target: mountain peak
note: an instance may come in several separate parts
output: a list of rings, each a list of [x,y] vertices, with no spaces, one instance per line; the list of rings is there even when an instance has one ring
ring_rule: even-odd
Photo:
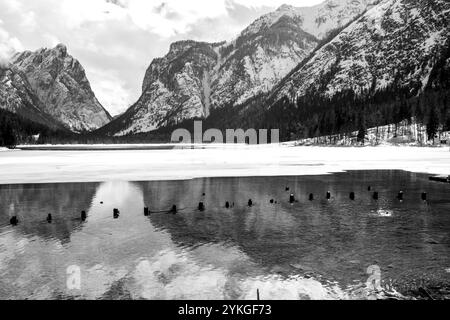
[[[286,16],[290,17],[297,23],[300,28],[319,39],[325,38],[330,31],[346,24],[375,4],[381,0],[327,0],[317,5],[309,7],[297,7],[286,4],[281,5],[277,10],[264,15],[251,24],[248,28],[243,31],[241,35],[247,35],[256,34],[263,30],[270,27],[275,24],[281,19]]]
[[[61,43],[57,45],[53,50],[54,50],[59,53],[60,56],[62,57],[66,57],[67,55],[67,46]]]
[[[276,11],[278,12],[295,11],[297,8],[291,5],[285,4],[281,5]]]

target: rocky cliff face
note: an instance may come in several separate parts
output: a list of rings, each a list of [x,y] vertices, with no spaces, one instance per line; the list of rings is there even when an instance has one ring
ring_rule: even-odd
[[[386,0],[370,10],[363,16],[345,29],[292,72],[290,76],[283,80],[276,88],[273,94],[277,100],[288,95],[292,100],[309,92],[316,92],[331,97],[336,93],[350,88],[358,94],[367,93],[372,93],[385,87],[394,85],[409,88],[412,93],[417,93],[427,86],[431,71],[444,52],[450,36],[450,3],[443,0],[428,1],[404,0]]]
[[[216,50],[219,45],[190,41],[183,41],[172,44],[169,53],[164,57],[153,61],[147,71],[144,81],[142,95],[136,104],[111,123],[112,127],[106,126],[121,134],[148,132],[165,125],[174,124],[186,119],[202,117],[206,114],[209,96],[208,88],[209,76],[217,62],[218,58]]]
[[[52,128],[61,128],[62,126],[53,118],[45,113],[43,105],[32,89],[25,75],[13,65],[5,63],[3,66],[0,66],[0,108],[16,113],[24,117]]]
[[[39,102],[35,102],[35,106],[71,130],[77,132],[94,130],[108,123],[111,119],[111,117],[98,101],[92,91],[84,70],[80,63],[67,53],[67,48],[61,44],[52,49],[42,49],[35,52],[27,51],[14,56],[11,63],[25,78],[26,88],[25,92],[33,92]]]

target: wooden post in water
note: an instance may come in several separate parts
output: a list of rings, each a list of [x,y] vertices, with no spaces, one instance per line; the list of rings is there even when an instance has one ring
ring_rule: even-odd
[[[423,192],[421,197],[422,201],[427,201],[427,193],[425,192]]]
[[[258,288],[257,291],[257,301],[260,301],[260,292]]]
[[[13,216],[12,218],[11,216],[10,223],[11,225],[16,226],[19,222],[18,218],[16,217],[18,216]]]
[[[295,202],[295,197],[293,193],[291,193],[289,202],[292,204]]]

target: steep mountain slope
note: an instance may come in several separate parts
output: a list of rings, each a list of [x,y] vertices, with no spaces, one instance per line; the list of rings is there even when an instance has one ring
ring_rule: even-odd
[[[272,96],[276,101],[286,96],[293,100],[308,93],[313,92],[332,97],[335,93],[347,90],[352,90],[358,94],[376,92],[388,86],[396,86],[400,88],[408,88],[413,95],[427,86],[429,77],[434,65],[443,53],[450,34],[450,3],[443,0],[428,1],[424,0],[385,0],[349,26],[299,66],[285,79],[277,86]]]
[[[77,132],[94,130],[108,123],[111,119],[111,117],[98,101],[91,89],[89,82],[86,77],[84,69],[79,62],[67,53],[67,48],[61,44],[52,49],[41,49],[35,52],[28,51],[15,55],[11,62],[20,72],[24,74],[32,90],[41,103],[39,108],[71,130]]]
[[[261,93],[267,93],[296,66],[313,51],[319,43],[319,39],[333,29],[347,23],[363,12],[376,1],[372,0],[329,0],[320,5],[310,8],[298,8],[284,5],[274,12],[260,18],[247,28],[233,41],[213,44],[191,41],[183,41],[174,43],[165,57],[153,60],[145,75],[142,95],[137,103],[121,116],[103,128],[99,132],[114,135],[122,135],[149,132],[164,126],[174,125],[186,119],[207,117],[213,109],[240,104]]]
[[[146,74],[143,86],[143,93],[138,102],[110,124],[100,130],[111,132],[125,134],[133,132],[148,132],[165,125],[172,124],[187,118],[203,117],[206,112],[205,108],[209,95],[207,87],[207,78],[217,62],[218,56],[215,49],[218,45],[192,41],[181,41],[171,45],[169,53],[165,57],[153,60]]]
[[[318,40],[301,29],[297,20],[289,15],[283,15],[268,28],[261,28],[258,32],[249,33],[245,31],[234,41],[221,47],[219,51],[219,62],[213,75],[211,77],[211,104],[213,108],[221,107],[225,105],[233,105],[241,103],[261,92],[269,92],[277,82],[285,76],[318,45]]]
[[[44,107],[32,89],[25,75],[13,65],[9,64],[0,68],[0,108],[20,115],[35,122],[46,125],[50,128],[62,128],[61,124],[43,111]]]

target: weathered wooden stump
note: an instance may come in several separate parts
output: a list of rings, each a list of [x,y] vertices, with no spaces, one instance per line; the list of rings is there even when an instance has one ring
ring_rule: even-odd
[[[10,224],[14,226],[18,225],[19,221],[17,217],[18,216],[13,216],[12,218],[11,216],[10,223]]]
[[[421,196],[422,201],[427,201],[427,193],[425,192],[423,192]]]
[[[294,194],[291,194],[290,197],[289,201],[292,205],[295,201],[295,197]]]

